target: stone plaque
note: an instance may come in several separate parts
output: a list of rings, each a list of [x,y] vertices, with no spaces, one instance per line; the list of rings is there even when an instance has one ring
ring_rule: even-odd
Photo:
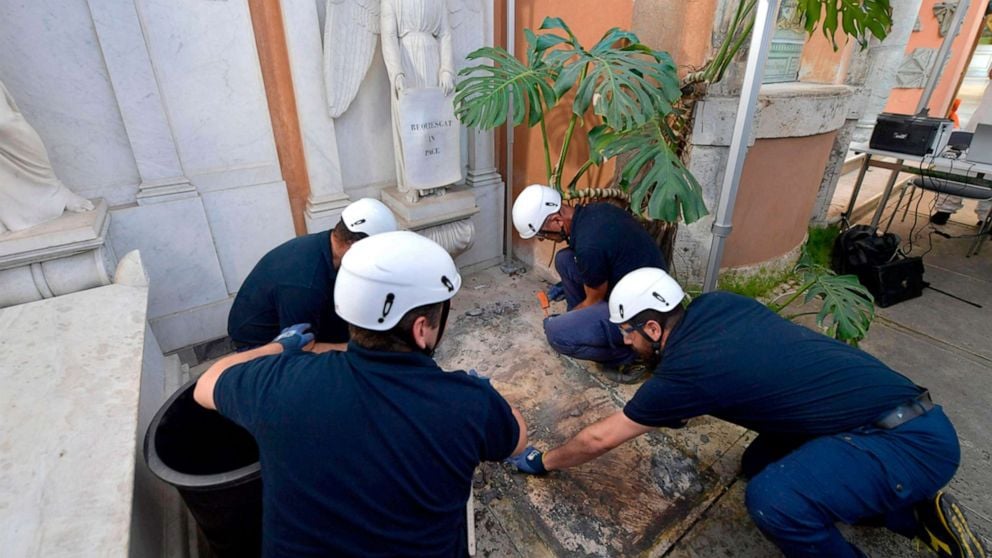
[[[419,88],[404,91],[399,100],[399,110],[401,121],[401,139],[407,185],[418,190],[447,186],[461,180],[460,127],[459,121],[455,118],[452,100],[436,88]]]

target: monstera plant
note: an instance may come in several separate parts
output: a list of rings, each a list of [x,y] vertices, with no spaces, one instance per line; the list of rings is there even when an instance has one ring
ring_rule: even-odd
[[[491,129],[510,122],[540,127],[547,183],[569,198],[580,194],[576,186],[589,169],[621,156],[625,157],[614,182],[628,200],[631,212],[655,220],[692,222],[707,214],[700,186],[684,165],[696,100],[704,96],[708,85],[720,81],[752,32],[756,0],[740,0],[723,39],[710,61],[680,80],[672,56],[644,45],[633,32],[610,28],[592,47],[584,47],[561,18],[546,18],[536,33],[526,28],[527,52],[522,62],[500,47],[485,47],[472,52],[468,58],[479,63],[461,71],[455,102],[457,117],[469,128]],[[890,0],[797,0],[796,8],[808,33],[819,27],[835,46],[838,31],[866,46],[871,35],[882,39],[891,25]],[[553,107],[568,101],[571,105],[570,118],[560,138],[558,153],[552,153],[546,117]],[[572,176],[564,176],[565,164],[580,124],[587,130],[589,157]],[[614,191],[585,193],[615,195]]]
[[[500,47],[485,47],[472,52],[467,58],[478,63],[461,71],[454,102],[458,119],[469,128],[492,129],[510,122],[540,128],[547,184],[561,191],[564,198],[595,197],[622,198],[632,213],[659,227],[654,231],[665,253],[670,257],[677,222],[692,223],[707,214],[700,185],[685,165],[696,102],[705,95],[708,86],[721,80],[752,32],[757,0],[739,0],[722,41],[708,62],[680,79],[675,62],[668,53],[650,48],[629,31],[610,29],[591,47],[583,46],[562,18],[547,17],[537,31],[526,29],[527,50],[523,61]],[[785,0],[796,2],[795,8],[809,34],[819,26],[836,48],[838,32],[853,38],[865,48],[871,36],[883,39],[892,22],[889,0]],[[616,175],[608,188],[578,189],[579,182],[589,170],[613,159],[618,160]],[[589,158],[566,177],[566,162],[580,128],[586,132]],[[553,107],[570,103],[569,123],[550,131],[547,120]],[[824,275],[827,284],[836,276]],[[550,134],[561,134],[552,143]],[[561,146],[552,152],[552,144]]]
[[[489,46],[471,53],[468,59],[486,62],[463,70],[464,79],[459,83],[455,100],[457,117],[468,127],[489,129],[502,125],[509,119],[516,125],[540,126],[547,183],[565,194],[574,193],[580,179],[589,169],[619,155],[637,150],[638,154],[625,166],[618,186],[631,194],[631,210],[659,220],[693,222],[706,214],[699,185],[672,148],[678,133],[673,127],[678,119],[676,106],[682,95],[676,65],[668,53],[648,48],[631,32],[611,28],[592,48],[584,47],[561,18],[546,18],[540,28],[541,35],[525,29],[528,46],[525,61],[520,61],[503,49]],[[572,176],[564,176],[565,163],[580,123],[588,126],[590,157]],[[571,103],[571,114],[560,141],[559,153],[552,155],[546,116],[552,108],[568,99]]]

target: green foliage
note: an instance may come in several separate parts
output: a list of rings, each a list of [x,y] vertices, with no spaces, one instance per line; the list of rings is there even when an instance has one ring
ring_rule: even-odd
[[[635,34],[615,28],[608,31],[590,48],[584,47],[561,18],[545,18],[539,35],[527,30],[528,52],[526,64],[519,62],[503,49],[486,47],[473,52],[468,58],[482,63],[460,71],[465,79],[458,84],[455,100],[456,115],[467,126],[488,129],[504,124],[508,118],[512,99],[514,124],[541,125],[548,183],[559,190],[571,190],[589,168],[628,153],[633,157],[622,171],[620,187],[632,195],[632,211],[647,214],[650,218],[675,222],[680,218],[692,222],[707,214],[700,186],[671,147],[678,139],[669,122],[679,117],[676,108],[682,94],[675,64],[668,53],[654,50],[641,43]],[[589,131],[590,158],[567,182],[561,177],[576,126],[595,116],[603,122]],[[562,146],[553,165],[544,120],[548,112],[570,92],[574,92],[569,123],[562,138]]]
[[[890,0],[799,0],[799,8],[804,18],[804,27],[811,35],[819,24],[825,37],[830,39],[834,48],[838,47],[836,37],[838,30],[858,41],[862,49],[867,48],[870,37],[874,36],[880,40],[884,39],[892,25]]]
[[[840,232],[840,224],[823,227],[810,227],[808,230],[808,237],[806,242],[805,249],[812,263],[824,267],[829,267],[834,243]]]
[[[720,276],[718,283],[718,290],[734,293],[756,299],[764,299],[770,295],[775,288],[792,279],[794,276],[791,270],[774,272],[762,271],[756,274],[747,275],[731,273],[726,273]]]
[[[816,323],[827,335],[856,346],[866,335],[875,315],[873,295],[852,275],[838,276],[831,270],[814,262],[805,245],[802,255],[794,270],[800,281],[800,286],[782,305],[774,301],[767,306],[780,314],[802,296],[804,305],[819,299],[821,303],[820,311],[811,313],[816,315]],[[810,314],[810,311],[783,316],[789,319],[793,319]]]

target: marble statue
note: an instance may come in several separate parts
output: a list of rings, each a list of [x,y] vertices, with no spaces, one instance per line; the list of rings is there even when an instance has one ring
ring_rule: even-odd
[[[324,51],[325,86],[329,113],[333,117],[341,116],[354,99],[374,56],[376,35],[380,34],[382,55],[391,85],[390,102],[398,189],[415,197],[442,189],[461,179],[461,156],[458,137],[461,127],[453,117],[453,93],[457,71],[456,60],[463,61],[468,52],[481,45],[481,5],[479,0],[327,0]],[[424,142],[437,140],[443,144],[442,134],[454,133],[454,147],[435,149]],[[416,121],[431,127],[426,138],[410,138],[410,130]],[[435,170],[434,176],[425,178],[420,169],[424,166]],[[450,165],[424,159],[425,152]]]
[[[60,217],[66,209],[76,212],[92,210],[94,206],[90,201],[70,191],[55,175],[44,144],[35,130],[25,119],[5,86],[0,81],[0,233],[25,229]]]

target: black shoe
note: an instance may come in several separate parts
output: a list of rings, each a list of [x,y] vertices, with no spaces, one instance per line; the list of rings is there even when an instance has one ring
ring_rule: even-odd
[[[931,223],[938,225],[943,225],[947,223],[950,216],[950,212],[938,211],[931,215],[929,219]]]
[[[609,380],[622,384],[634,384],[639,383],[645,380],[649,374],[648,366],[642,362],[636,361],[628,364],[622,365],[617,369],[607,369],[603,372]]]
[[[921,526],[920,539],[940,557],[957,558],[986,558],[986,552],[978,537],[971,529],[961,507],[953,496],[941,491],[933,498],[916,506],[916,514]]]

